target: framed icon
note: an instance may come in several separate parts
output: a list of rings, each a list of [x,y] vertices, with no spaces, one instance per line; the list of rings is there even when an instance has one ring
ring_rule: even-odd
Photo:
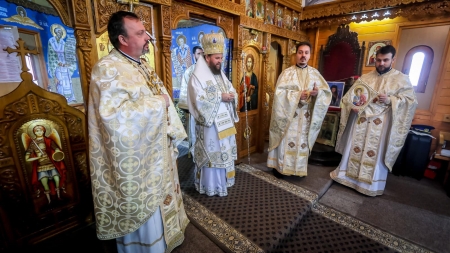
[[[327,82],[330,88],[332,94],[332,98],[330,102],[330,107],[340,107],[341,102],[343,95],[344,88],[345,82]]]
[[[345,101],[349,104],[351,104],[353,109],[356,109],[362,111],[372,100],[378,96],[378,93],[363,81],[359,78],[352,86],[348,92],[349,93],[346,99],[350,101]]]
[[[366,63],[366,66],[375,66],[376,57],[376,53],[378,49],[382,47],[387,45],[391,45],[391,40],[383,40],[379,41],[370,41],[368,44],[368,51]]]
[[[316,142],[326,145],[335,147],[334,146],[336,141],[338,129],[339,124],[340,114],[339,112],[328,112],[325,117],[322,123],[322,125],[318,136]]]

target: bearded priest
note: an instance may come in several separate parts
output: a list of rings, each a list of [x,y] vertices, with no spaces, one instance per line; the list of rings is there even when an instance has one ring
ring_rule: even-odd
[[[170,252],[183,242],[185,229],[189,221],[184,210],[176,164],[178,152],[177,145],[187,136],[173,104],[163,84],[153,69],[140,57],[149,51],[149,37],[143,24],[137,15],[131,12],[120,11],[111,15],[108,25],[108,34],[114,48],[109,54],[98,61],[93,68],[90,88],[88,112],[89,146],[91,176],[97,234],[98,238],[104,240],[116,238],[118,252]]]
[[[411,125],[417,104],[416,96],[408,76],[399,71],[392,68],[396,52],[394,46],[388,45],[379,49],[376,53],[375,65],[376,69],[369,73],[361,76],[359,80],[352,85],[363,84],[368,85],[369,89],[374,90],[377,94],[364,108],[353,108],[352,95],[350,91],[342,98],[340,126],[337,138],[336,151],[342,154],[342,159],[337,169],[330,173],[331,178],[335,181],[352,188],[359,192],[369,196],[382,195],[384,191],[388,172],[390,172],[403,146]]]
[[[331,99],[331,92],[327,83],[318,71],[314,68],[307,65],[311,51],[311,46],[309,42],[300,42],[297,46],[296,61],[296,65],[289,67],[281,73],[278,79],[274,96],[269,133],[269,150],[267,166],[273,169],[275,176],[280,177],[284,175],[307,176],[308,157],[319,133],[323,120],[327,112]]]
[[[195,135],[192,139],[194,150],[193,154],[195,165],[195,186],[197,191],[201,194],[205,194],[209,196],[227,196],[228,192],[227,188],[233,186],[235,181],[235,173],[234,162],[237,158],[236,131],[234,124],[239,120],[237,113],[237,94],[232,84],[227,78],[221,69],[223,59],[224,43],[224,38],[222,34],[218,33],[212,33],[203,35],[202,42],[205,57],[199,57],[193,74],[188,84],[188,95],[187,99],[190,113],[195,120],[191,120],[192,124],[191,129],[195,128]]]

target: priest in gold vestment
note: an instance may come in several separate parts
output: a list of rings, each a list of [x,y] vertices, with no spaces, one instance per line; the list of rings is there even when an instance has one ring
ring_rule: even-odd
[[[194,152],[193,153],[195,165],[195,186],[197,191],[201,194],[205,194],[209,196],[227,196],[228,192],[227,188],[233,186],[235,181],[235,173],[234,162],[237,158],[236,131],[234,125],[239,119],[237,113],[237,94],[232,84],[221,70],[221,66],[223,58],[224,42],[224,38],[222,34],[218,33],[212,33],[203,35],[202,42],[205,58],[199,57],[193,74],[188,85],[188,94],[187,98],[190,115],[196,120],[191,120],[191,129],[195,129],[195,134],[192,139]]]
[[[310,56],[311,46],[308,42],[302,42],[297,45],[296,61],[296,65],[290,67],[283,71],[278,79],[275,92],[269,132],[269,150],[267,166],[274,169],[274,174],[277,176],[285,175],[306,176],[307,172],[308,157],[317,137],[331,100],[331,92],[327,83],[316,69],[307,65]]]
[[[396,51],[393,46],[388,45],[379,49],[376,56],[375,70],[364,75],[354,84],[363,83],[379,94],[363,109],[352,109],[352,95],[350,91],[342,98],[340,127],[335,150],[343,155],[340,164],[337,169],[330,173],[331,178],[337,182],[352,188],[368,196],[382,195],[386,184],[387,175],[391,170],[404,144],[414,115],[417,102],[413,87],[408,76],[392,68]]]
[[[98,238],[104,240],[116,238],[118,252],[170,252],[184,241],[184,231],[189,221],[185,213],[179,183],[176,161],[178,152],[176,147],[187,136],[171,100],[156,73],[140,56],[148,52],[148,42],[149,38],[141,21],[133,12],[118,11],[111,16],[108,26],[109,38],[114,47],[110,54],[99,60],[93,68],[90,88],[88,112],[90,166],[95,217]]]

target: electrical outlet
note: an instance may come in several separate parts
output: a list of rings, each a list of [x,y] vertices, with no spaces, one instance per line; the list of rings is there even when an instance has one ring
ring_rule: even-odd
[[[443,121],[444,122],[450,122],[450,114],[444,114]]]

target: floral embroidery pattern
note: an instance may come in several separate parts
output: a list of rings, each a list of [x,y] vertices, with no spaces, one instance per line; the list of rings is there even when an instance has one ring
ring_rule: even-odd
[[[356,147],[353,149],[355,153],[360,153],[361,151],[362,150],[358,147]]]

